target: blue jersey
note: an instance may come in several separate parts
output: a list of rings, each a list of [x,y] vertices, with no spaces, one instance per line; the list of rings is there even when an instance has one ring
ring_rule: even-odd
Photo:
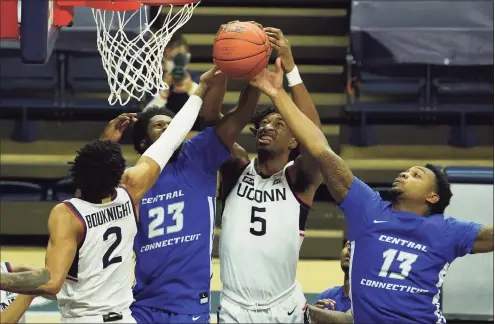
[[[156,183],[140,202],[138,232],[135,239],[134,248],[136,256],[134,296],[135,305],[149,307],[177,314],[190,314],[209,313],[210,283],[212,274],[211,255],[213,245],[216,195],[217,171],[223,162],[230,157],[230,151],[225,147],[217,136],[213,128],[208,128],[183,143],[181,152],[175,160],[166,165]]]
[[[470,253],[481,224],[465,222],[439,215],[424,217],[408,212],[392,211],[390,203],[381,199],[379,194],[355,177],[348,194],[340,206],[345,214],[351,248],[350,267],[349,271],[352,308],[355,323],[446,323],[440,308],[440,290],[449,266],[455,259]]]
[[[336,301],[334,311],[347,312],[351,307],[351,302],[349,297],[344,295],[344,286],[336,286],[326,290],[316,297],[313,304],[319,300],[326,299],[331,299]]]

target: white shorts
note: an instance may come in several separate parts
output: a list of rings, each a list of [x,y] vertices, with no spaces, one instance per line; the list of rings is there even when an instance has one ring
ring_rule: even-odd
[[[111,321],[104,321],[104,316],[102,315],[87,316],[77,317],[61,317],[61,323],[101,323],[116,324],[125,323],[136,324],[136,320],[132,317],[130,309],[125,311],[119,312],[122,316],[122,319]]]
[[[281,301],[270,307],[265,309],[250,309],[228,297],[224,294],[221,294],[220,301],[220,305],[217,314],[217,323],[297,323],[299,324],[310,323],[309,312],[304,294],[300,289],[294,289],[291,293],[284,297]]]

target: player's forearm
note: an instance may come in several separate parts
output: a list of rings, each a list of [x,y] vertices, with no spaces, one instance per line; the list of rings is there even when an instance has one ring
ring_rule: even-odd
[[[306,151],[314,157],[316,158],[325,150],[329,147],[329,144],[321,130],[302,112],[298,108],[285,91],[286,90],[280,89],[277,94],[271,98],[274,104],[277,108],[285,121],[296,138]]]
[[[35,267],[27,265],[16,265],[10,264],[13,273],[14,272],[18,272],[31,271],[39,269],[37,268],[39,267]]]
[[[321,122],[319,114],[315,106],[311,97],[303,82],[298,84],[291,87],[291,92],[292,100],[301,111],[305,115],[319,128],[321,128]]]
[[[338,203],[342,202],[353,182],[353,175],[350,169],[345,163],[330,147],[322,131],[307,117],[300,111],[285,91],[281,89],[278,94],[272,97],[272,101],[277,108],[294,135],[306,152],[310,154],[312,158],[316,160],[325,183],[331,194]]]
[[[493,252],[494,250],[494,226],[492,225],[485,225],[479,231],[472,250],[472,253],[482,253]]]
[[[342,324],[353,323],[353,317],[351,314],[323,309],[321,309],[312,305],[308,305],[310,313],[311,320],[317,323],[334,324]]]
[[[202,108],[200,112],[200,116],[207,122],[214,122],[220,120],[222,117],[221,110],[227,86],[227,77],[224,82],[218,82],[213,85],[206,93],[204,97],[203,104]]]
[[[0,324],[9,323],[18,323],[21,318],[27,310],[32,302],[35,296],[29,295],[18,295],[15,299],[13,303],[8,306],[2,313],[1,311],[0,320]]]
[[[241,94],[238,102],[235,108],[224,117],[224,118],[228,117],[232,119],[235,124],[238,125],[238,132],[240,133],[244,128],[247,124],[251,122],[253,114],[261,96],[261,92],[260,90],[249,85],[247,85],[243,90]]]
[[[0,290],[8,291],[10,292],[29,295],[57,294],[61,287],[51,277],[49,270],[45,268],[37,269],[37,270],[13,273],[2,273],[0,276]]]
[[[236,107],[227,113],[219,122],[215,127],[216,132],[218,136],[227,147],[231,148],[237,138],[246,125],[250,122],[262,92],[258,89],[248,85],[242,92]]]

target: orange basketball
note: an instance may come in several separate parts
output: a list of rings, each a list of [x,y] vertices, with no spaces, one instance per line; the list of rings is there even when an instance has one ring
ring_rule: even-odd
[[[213,48],[213,54],[214,62],[224,74],[235,79],[251,79],[263,70],[267,66],[271,52],[271,48],[268,38],[263,30],[253,23],[245,22],[236,22],[224,26],[217,34]]]

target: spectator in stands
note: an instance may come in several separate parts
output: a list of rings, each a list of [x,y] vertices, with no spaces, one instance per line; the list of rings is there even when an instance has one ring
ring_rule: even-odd
[[[336,286],[327,290],[323,292],[316,298],[314,302],[314,306],[324,309],[334,310],[345,313],[351,309],[351,302],[349,296],[349,271],[350,249],[350,243],[348,240],[341,252],[340,258],[341,268],[345,275],[344,278],[344,286]]]
[[[194,93],[198,85],[200,75],[187,69],[187,66],[190,61],[191,57],[187,40],[182,34],[175,33],[165,49],[163,58],[164,72],[164,80],[170,88],[159,92],[154,99],[149,102],[145,109],[152,107],[167,108],[176,114],[187,100],[190,94]]]

